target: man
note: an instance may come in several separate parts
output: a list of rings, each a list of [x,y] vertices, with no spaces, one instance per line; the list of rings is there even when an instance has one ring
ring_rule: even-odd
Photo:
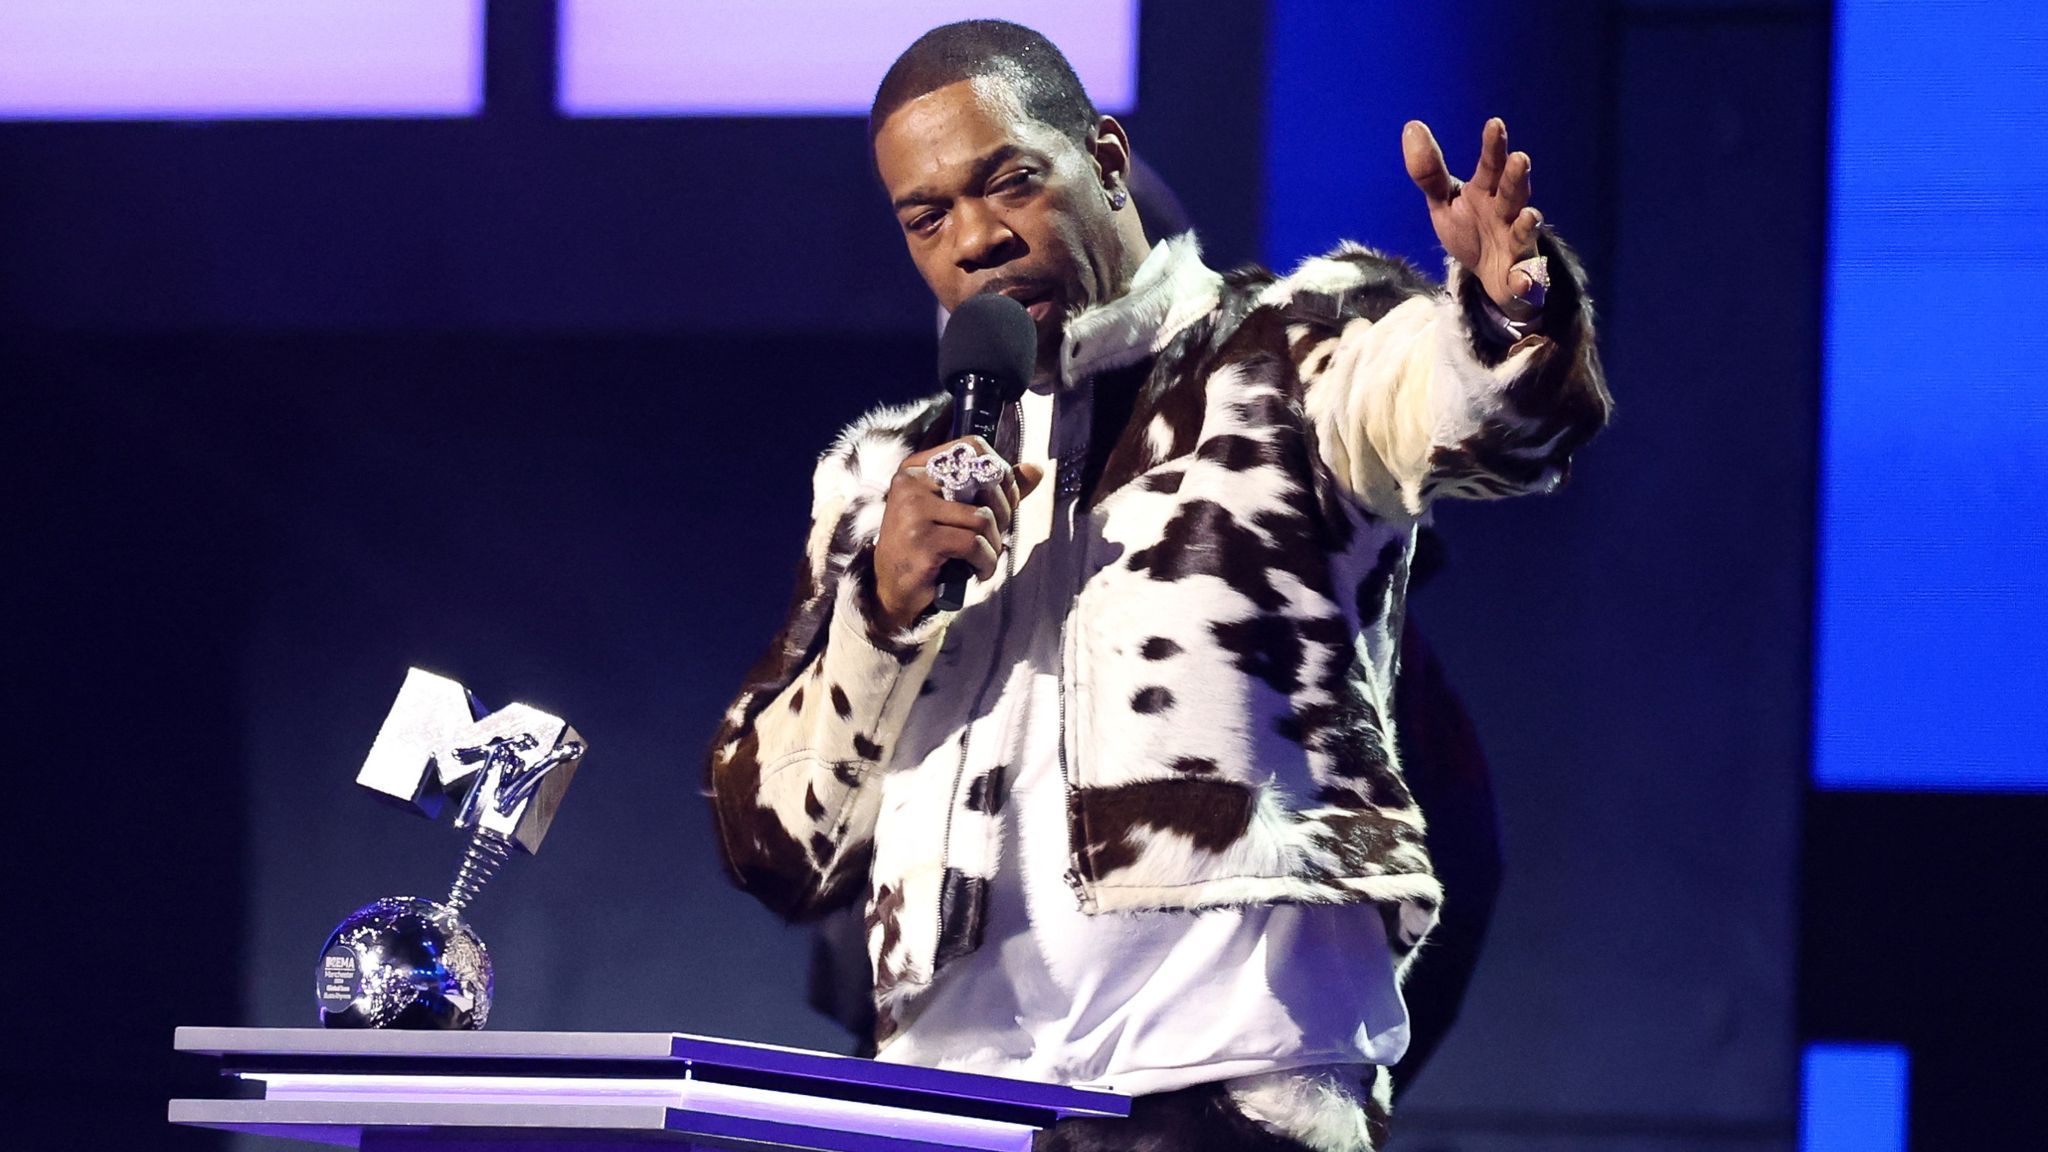
[[[708,782],[725,860],[736,881],[786,917],[811,918],[864,896],[880,1058],[1122,1089],[1138,1096],[1131,1121],[1067,1121],[1040,1148],[1373,1148],[1385,1134],[1387,1077],[1408,1040],[1397,980],[1435,921],[1441,893],[1394,749],[1391,690],[1415,527],[1438,496],[1495,497],[1552,488],[1609,412],[1576,264],[1527,206],[1529,162],[1490,121],[1473,180],[1453,182],[1427,127],[1409,124],[1403,149],[1449,255],[1450,285],[1441,290],[1405,264],[1350,245],[1280,278],[1204,268],[1191,234],[1150,244],[1129,207],[1130,145],[1120,125],[1097,114],[1053,45],[1017,25],[978,20],[931,31],[883,79],[869,120],[875,164],[914,260],[942,307],[996,291],[1027,305],[1038,330],[1037,373],[989,447],[1017,464],[1000,482],[950,501],[924,464],[948,445],[946,398],[875,412],[849,429],[818,464],[807,562],[788,624],[746,683],[714,742]],[[938,570],[958,558],[978,576],[960,613],[933,610]]]

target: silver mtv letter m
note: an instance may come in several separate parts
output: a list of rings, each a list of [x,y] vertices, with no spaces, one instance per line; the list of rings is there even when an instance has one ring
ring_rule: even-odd
[[[356,779],[359,785],[431,819],[439,816],[447,799],[466,786],[456,819],[457,827],[482,831],[531,853],[538,851],[587,746],[578,732],[560,718],[518,702],[490,713],[459,682],[411,667]]]

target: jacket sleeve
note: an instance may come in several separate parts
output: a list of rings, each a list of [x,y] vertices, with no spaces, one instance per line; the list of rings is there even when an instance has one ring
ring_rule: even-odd
[[[885,636],[874,629],[872,554],[888,478],[908,452],[866,444],[849,453],[844,442],[819,464],[806,555],[787,621],[723,718],[710,753],[706,784],[723,860],[736,883],[787,919],[808,920],[849,902],[865,877],[879,801],[878,778],[937,652],[942,619],[935,615],[903,633]]]
[[[1452,262],[1441,290],[1403,262],[1353,245],[1312,261],[1266,290],[1288,315],[1290,347],[1323,461],[1341,485],[1382,516],[1417,516],[1438,496],[1492,498],[1553,489],[1567,477],[1572,454],[1603,428],[1612,407],[1594,347],[1591,309],[1578,260],[1547,230],[1538,240],[1552,279],[1540,321],[1531,334],[1518,336],[1504,325],[1476,279]]]

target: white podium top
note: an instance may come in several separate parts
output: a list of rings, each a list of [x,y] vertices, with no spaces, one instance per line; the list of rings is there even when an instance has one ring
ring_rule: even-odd
[[[671,1033],[423,1032],[188,1027],[176,1030],[175,1049],[216,1058],[224,1074],[263,1085],[263,1099],[172,1100],[171,1122],[254,1132],[389,1152],[461,1145],[468,1152],[517,1145],[526,1152],[602,1141],[607,1145],[806,1150],[813,1152],[940,1152],[945,1149],[1027,1152],[1036,1131],[1064,1116],[1127,1116],[1129,1099],[1114,1093],[912,1067],[769,1045]]]

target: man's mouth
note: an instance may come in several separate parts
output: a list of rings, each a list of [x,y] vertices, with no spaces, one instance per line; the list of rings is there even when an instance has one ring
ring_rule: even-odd
[[[1034,282],[1014,282],[997,289],[998,293],[1014,300],[1024,307],[1035,323],[1042,324],[1049,318],[1055,315],[1058,307],[1058,294],[1050,285]]]
[[[1049,289],[1039,286],[1033,286],[1007,290],[1003,293],[1023,305],[1035,323],[1042,326],[1055,312],[1057,304],[1055,296]]]

